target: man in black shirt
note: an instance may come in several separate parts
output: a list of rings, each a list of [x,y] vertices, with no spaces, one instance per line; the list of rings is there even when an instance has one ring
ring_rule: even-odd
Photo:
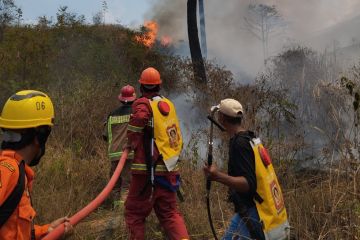
[[[227,231],[222,239],[228,240],[233,239],[265,239],[260,222],[258,213],[255,205],[254,198],[256,198],[256,190],[257,186],[255,170],[255,158],[253,150],[250,144],[250,140],[255,137],[254,133],[243,128],[242,124],[243,112],[242,105],[237,101],[233,99],[224,99],[217,107],[219,108],[218,115],[219,121],[224,127],[230,138],[229,151],[228,174],[219,171],[215,164],[204,167],[204,171],[210,180],[219,182],[229,187],[230,199],[234,204],[236,214],[235,214]]]

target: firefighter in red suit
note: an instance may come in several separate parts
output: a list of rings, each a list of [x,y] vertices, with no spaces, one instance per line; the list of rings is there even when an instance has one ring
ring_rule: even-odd
[[[149,67],[142,72],[139,82],[142,96],[133,103],[127,135],[129,143],[128,144],[134,151],[134,157],[131,168],[132,177],[128,196],[125,203],[125,221],[130,233],[130,239],[140,240],[145,239],[145,221],[153,208],[169,239],[174,240],[182,240],[189,239],[188,233],[182,216],[178,209],[176,198],[176,192],[180,183],[180,179],[178,169],[178,161],[180,152],[182,148],[182,138],[175,108],[171,101],[159,94],[161,80],[159,72],[155,68]]]

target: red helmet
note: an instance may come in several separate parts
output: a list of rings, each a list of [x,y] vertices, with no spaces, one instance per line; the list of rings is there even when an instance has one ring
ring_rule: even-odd
[[[123,87],[122,88],[120,94],[118,97],[119,100],[123,102],[131,102],[135,100],[136,99],[136,95],[134,87],[130,86],[131,85],[127,85]]]
[[[147,68],[143,71],[139,80],[140,83],[146,85],[158,85],[162,83],[160,76],[160,74],[155,68],[151,67]]]

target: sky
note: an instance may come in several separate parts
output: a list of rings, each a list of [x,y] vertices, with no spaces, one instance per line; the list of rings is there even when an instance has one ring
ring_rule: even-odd
[[[252,36],[246,28],[244,21],[248,13],[247,8],[250,3],[262,3],[270,5],[274,4],[287,24],[285,28],[279,28],[276,33],[272,35],[269,41],[270,56],[275,56],[288,45],[293,43],[314,48],[320,52],[333,47],[335,41],[339,41],[341,47],[345,47],[355,39],[360,42],[360,0],[227,0],[223,1],[215,0],[205,0],[205,13],[208,50],[208,57],[229,68],[235,74],[240,74],[244,71],[252,77],[262,70],[264,61],[260,41]],[[179,49],[186,49],[188,55],[186,15],[186,0],[106,0],[108,7],[108,11],[105,17],[105,23],[117,23],[132,28],[137,28],[146,20],[156,20],[159,24],[159,36],[167,35],[173,38],[175,44],[182,45]],[[56,17],[56,13],[59,6],[68,6],[70,12],[84,14],[88,22],[92,23],[92,16],[102,9],[102,0],[15,0],[16,4],[22,8],[24,21],[28,23],[36,23],[37,18],[44,15]]]
[[[23,18],[26,23],[34,23],[38,17],[43,15],[56,17],[57,9],[61,6],[68,6],[69,11],[85,15],[87,21],[92,22],[92,16],[102,9],[102,0],[15,0],[16,5],[20,7],[23,11]],[[119,23],[126,26],[132,27],[136,27],[143,23],[143,17],[145,13],[149,8],[152,0],[107,0],[108,11],[104,20],[108,23]]]
[[[309,47],[321,52],[328,48],[333,49],[334,41],[339,41],[339,46],[344,47],[355,39],[360,40],[360,32],[359,23],[356,19],[360,19],[360,0],[227,0],[223,1],[215,0],[205,0],[206,33],[209,59],[216,59],[218,63],[223,64],[235,74],[241,75],[244,71],[253,77],[263,70],[264,64],[261,40],[255,38],[248,29],[245,19],[249,17],[248,5],[253,3],[271,5],[275,5],[285,23],[284,27],[275,28],[269,38],[269,57],[275,56],[287,47],[298,45]],[[151,7],[151,13],[156,21],[160,23],[160,34],[166,34],[172,36],[174,40],[187,40],[186,11],[186,0],[157,0]],[[347,23],[345,27],[340,24]]]
[[[359,12],[360,1],[356,0],[303,0],[299,1],[295,0],[268,0],[264,1],[260,0],[238,0],[234,1],[228,0],[225,2],[220,1],[221,5],[217,6],[215,10],[223,9],[225,14],[228,7],[232,8],[252,2],[265,2],[268,4],[276,4],[283,14],[288,17],[298,26],[302,25],[303,28],[310,28],[314,31],[321,31],[321,29],[331,26],[348,18]],[[186,3],[186,0],[106,0],[108,7],[106,18],[107,23],[118,23],[128,26],[138,26],[144,22],[144,16],[150,17],[154,11],[160,12],[168,7],[179,6],[179,2],[183,7]],[[85,15],[86,19],[91,22],[94,14],[102,9],[102,4],[103,0],[15,0],[15,3],[22,8],[25,22],[34,22],[40,16],[46,15],[55,17],[59,6],[68,6],[70,11]],[[205,6],[210,5],[215,5],[217,1],[209,0],[205,2]],[[304,12],[308,13],[304,19]],[[179,13],[179,8],[174,10]],[[186,12],[186,9],[180,12]],[[305,24],[296,24],[301,23]]]

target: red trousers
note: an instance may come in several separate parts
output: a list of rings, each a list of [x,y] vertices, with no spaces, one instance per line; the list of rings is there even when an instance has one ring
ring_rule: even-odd
[[[156,186],[151,198],[151,185],[149,185],[146,191],[141,196],[140,193],[145,185],[147,180],[147,175],[133,174],[131,179],[129,193],[125,203],[125,218],[126,224],[130,232],[130,240],[145,240],[145,219],[151,212],[153,208],[161,224],[170,240],[182,240],[189,239],[188,233],[182,216],[178,210],[176,199],[176,192],[172,192],[159,186]]]

